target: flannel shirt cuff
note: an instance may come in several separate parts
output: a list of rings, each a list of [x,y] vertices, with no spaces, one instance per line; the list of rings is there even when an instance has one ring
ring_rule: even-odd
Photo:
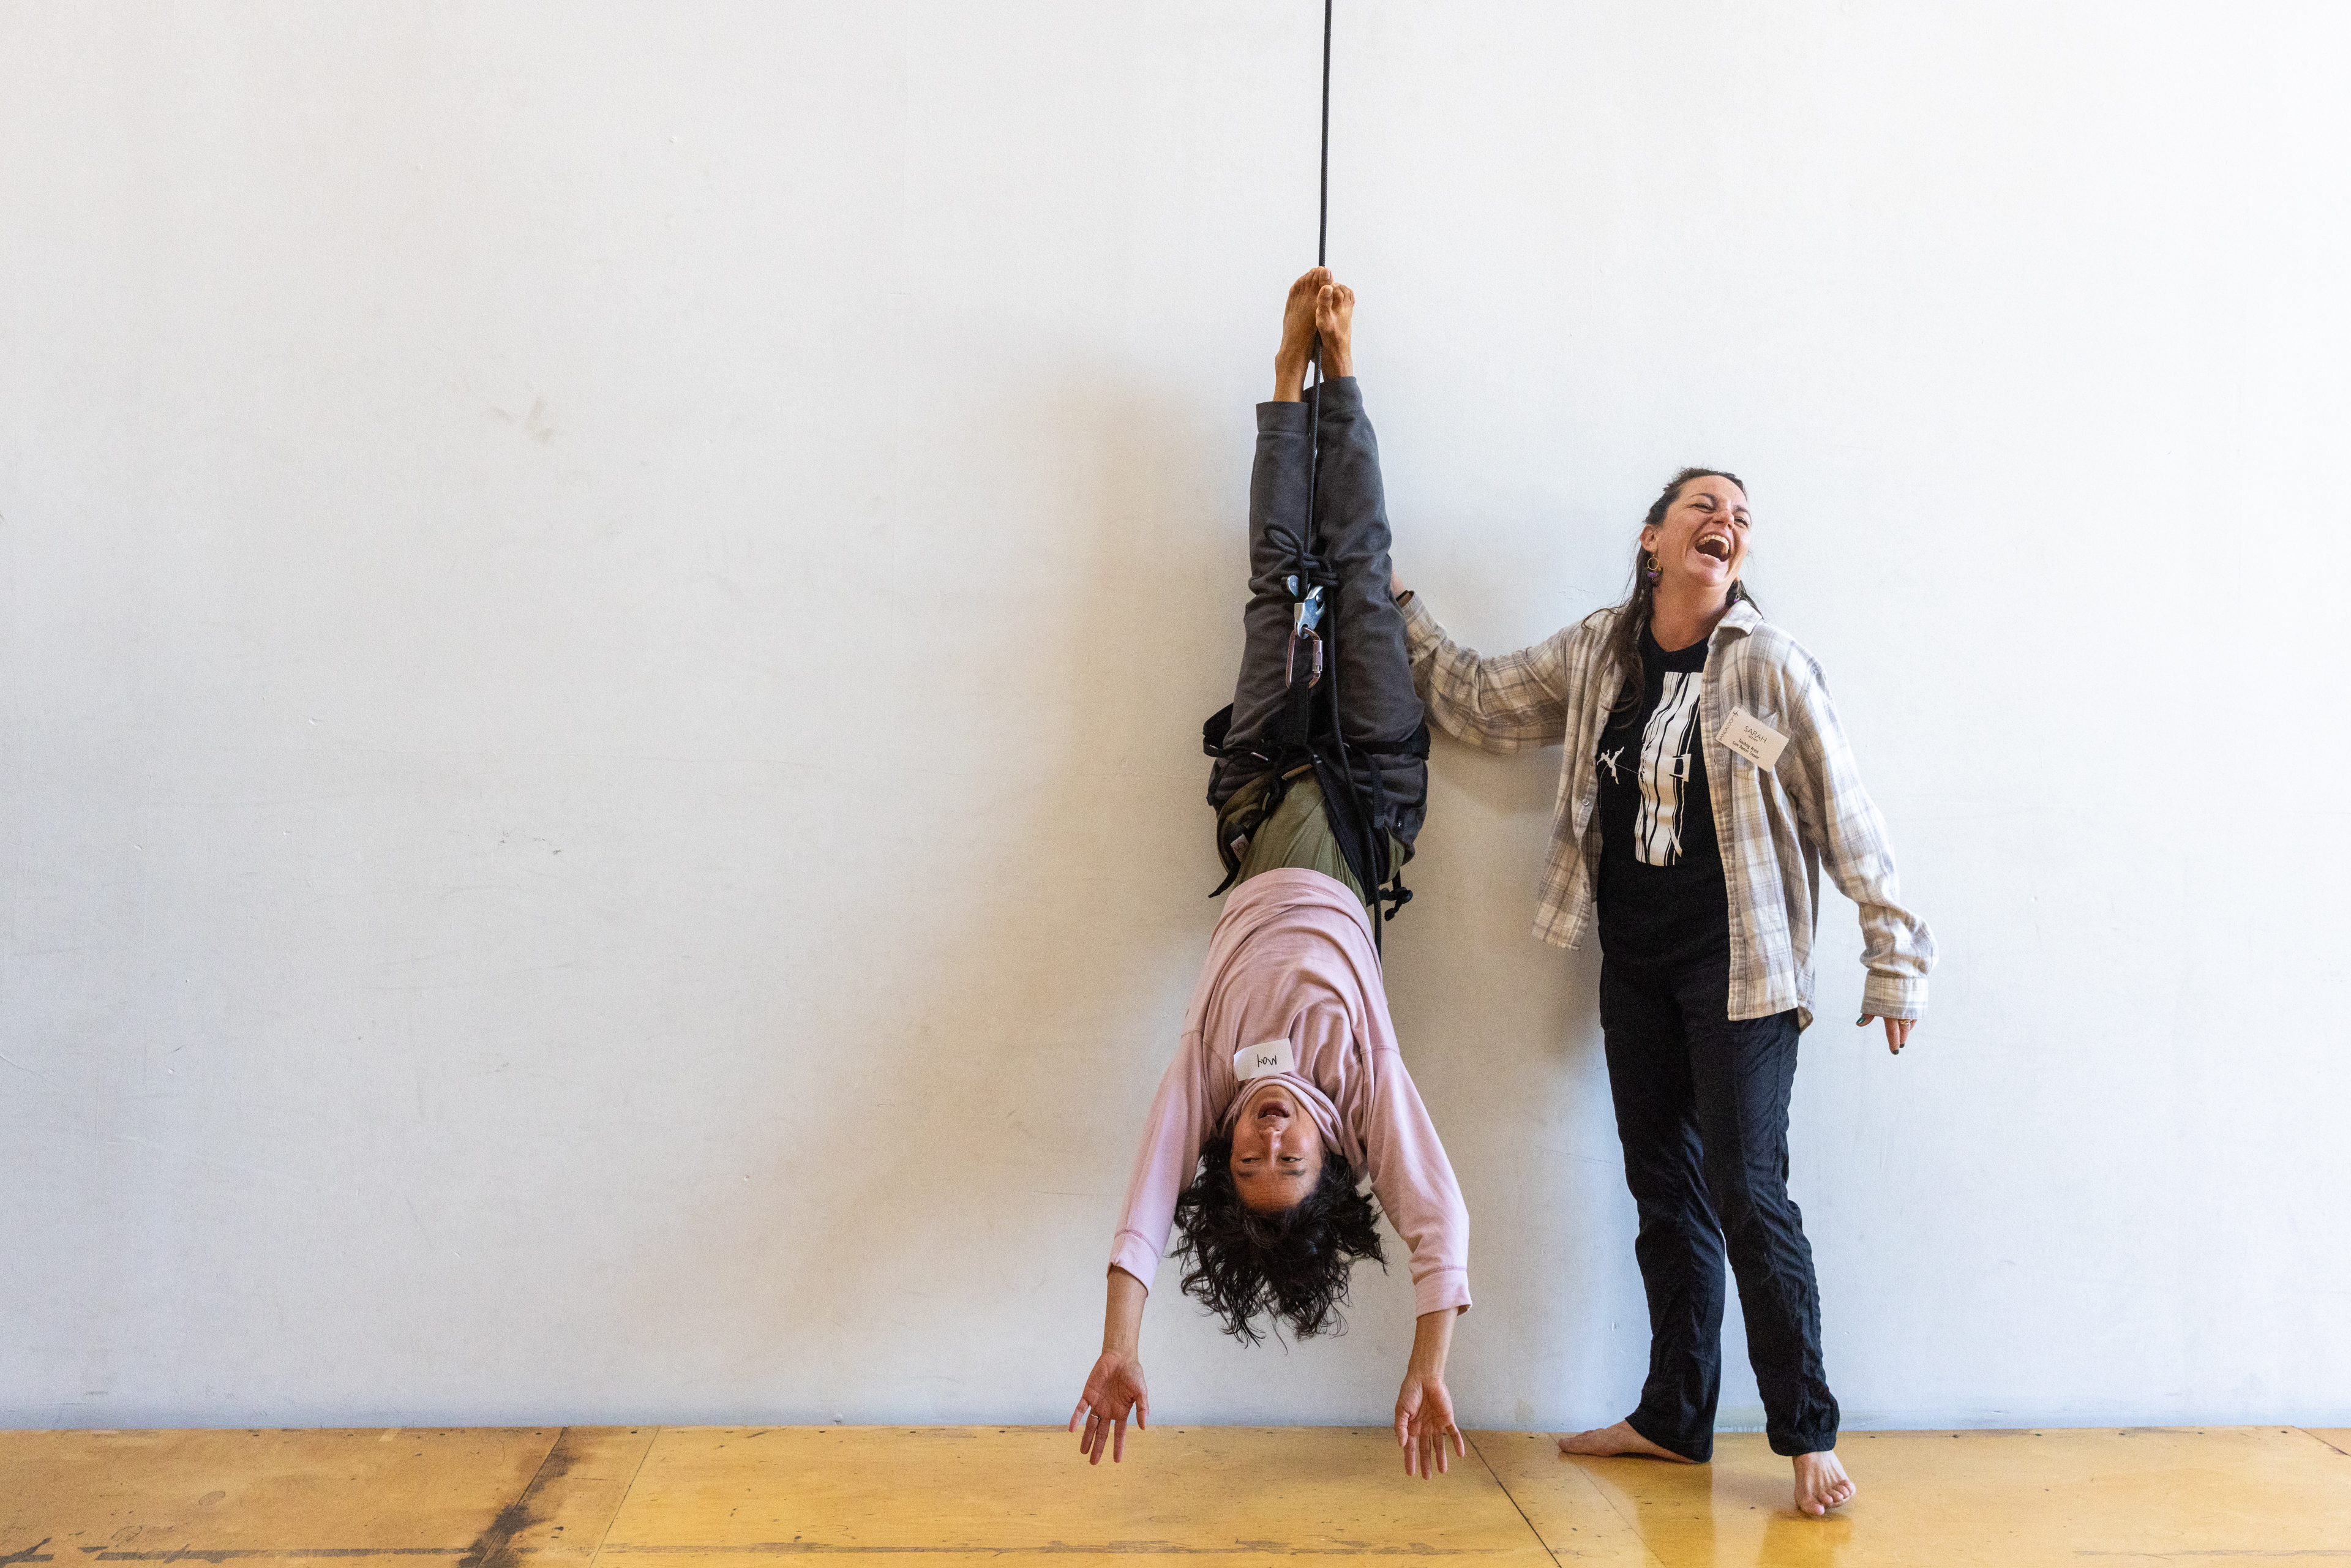
[[[1873,973],[1866,977],[1860,1010],[1865,1015],[1914,1020],[1922,1018],[1927,1007],[1928,983],[1927,978],[1889,976]]]

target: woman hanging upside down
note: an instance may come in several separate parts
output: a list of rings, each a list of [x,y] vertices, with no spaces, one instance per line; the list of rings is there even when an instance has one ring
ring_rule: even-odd
[[[1233,707],[1208,724],[1218,842],[1234,886],[1213,936],[1179,1048],[1153,1103],[1111,1255],[1102,1350],[1070,1422],[1092,1462],[1122,1458],[1127,1418],[1147,1427],[1147,1388],[1137,1354],[1143,1308],[1171,1226],[1180,1230],[1185,1287],[1246,1343],[1261,1339],[1260,1313],[1301,1338],[1336,1328],[1354,1261],[1384,1261],[1365,1177],[1410,1250],[1417,1332],[1394,1415],[1407,1473],[1427,1478],[1466,1450],[1443,1377],[1455,1315],[1467,1309],[1467,1214],[1447,1156],[1396,1048],[1374,935],[1382,880],[1406,856],[1425,811],[1426,728],[1407,662],[1403,619],[1390,594],[1389,539],[1374,435],[1351,372],[1352,293],[1318,267],[1293,284],[1286,305],[1274,402],[1261,404],[1251,490],[1251,580],[1244,656]],[[1324,369],[1318,431],[1301,384],[1318,333]],[[1316,523],[1313,557],[1303,536],[1310,494]]]

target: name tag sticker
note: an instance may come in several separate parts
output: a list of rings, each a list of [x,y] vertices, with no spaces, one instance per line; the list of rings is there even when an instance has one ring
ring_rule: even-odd
[[[1256,1045],[1245,1047],[1234,1053],[1233,1061],[1237,1078],[1244,1082],[1263,1076],[1293,1072],[1294,1067],[1291,1041],[1286,1036]]]
[[[1748,714],[1743,707],[1734,706],[1721,738],[1722,744],[1764,770],[1772,770],[1787,742],[1787,737],[1767,724]]]

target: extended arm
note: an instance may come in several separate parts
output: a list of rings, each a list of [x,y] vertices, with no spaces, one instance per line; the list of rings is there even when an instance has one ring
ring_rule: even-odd
[[[1416,594],[1402,603],[1412,676],[1433,720],[1454,737],[1489,751],[1513,752],[1561,742],[1567,728],[1569,680],[1562,658],[1562,633],[1528,649],[1489,658],[1453,642]]]
[[[1467,1263],[1468,1217],[1447,1155],[1400,1055],[1391,1047],[1375,1048],[1368,1056],[1377,1076],[1368,1102],[1364,1134],[1367,1171],[1388,1219],[1410,1248],[1416,1315],[1414,1344],[1395,1410],[1395,1427],[1408,1474],[1427,1478],[1448,1469],[1447,1439],[1456,1453],[1467,1455],[1444,1377],[1456,1316],[1469,1304]]]
[[[1145,1124],[1107,1272],[1106,1302],[1102,1349],[1071,1416],[1069,1430],[1077,1430],[1081,1416],[1087,1422],[1081,1449],[1097,1465],[1107,1445],[1114,1462],[1122,1458],[1126,1418],[1133,1412],[1138,1429],[1147,1429],[1147,1394],[1139,1358],[1140,1325],[1149,1286],[1166,1240],[1176,1199],[1196,1161],[1205,1122],[1204,1087],[1197,1073],[1197,1037],[1188,1032],[1163,1079]]]
[[[1107,1446],[1114,1462],[1122,1461],[1126,1424],[1131,1413],[1138,1430],[1147,1430],[1148,1391],[1139,1356],[1139,1333],[1148,1291],[1140,1279],[1114,1265],[1108,1271],[1102,1347],[1067,1428],[1076,1432],[1081,1416],[1086,1421],[1080,1449],[1097,1466]],[[1440,1396],[1443,1354],[1438,1354]]]
[[[1466,1440],[1458,1429],[1444,1375],[1455,1320],[1459,1309],[1448,1307],[1417,1316],[1414,1346],[1395,1406],[1395,1424],[1407,1474],[1426,1479],[1449,1470],[1448,1437],[1455,1454],[1466,1457]]]
[[[1925,922],[1900,904],[1900,889],[1885,821],[1863,786],[1849,746],[1817,668],[1798,667],[1783,672],[1789,686],[1785,704],[1793,735],[1777,769],[1797,811],[1799,825],[1814,845],[1834,885],[1858,907],[1864,940],[1863,962],[1867,972],[1858,1025],[1882,1018],[1890,1051],[1899,1053],[1924,1009],[1936,946]]]

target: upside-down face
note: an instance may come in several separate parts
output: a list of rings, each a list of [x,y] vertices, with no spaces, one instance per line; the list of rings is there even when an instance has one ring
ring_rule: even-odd
[[[1254,1210],[1268,1211],[1290,1208],[1311,1193],[1322,1174],[1323,1148],[1321,1128],[1277,1078],[1259,1081],[1245,1096],[1233,1127],[1230,1171],[1242,1202]]]

